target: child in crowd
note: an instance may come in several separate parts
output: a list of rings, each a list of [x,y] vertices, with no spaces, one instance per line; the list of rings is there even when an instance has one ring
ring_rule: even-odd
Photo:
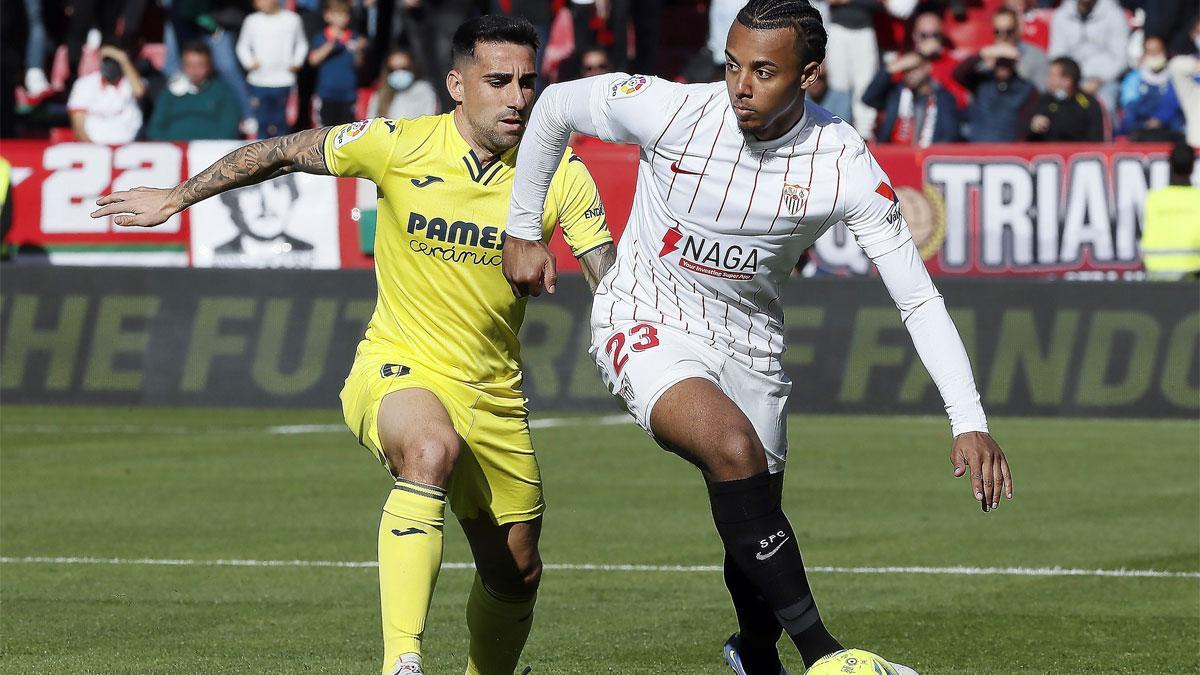
[[[313,37],[311,50],[308,55],[309,64],[317,68],[317,78],[316,91],[319,102],[320,125],[325,126],[347,123],[356,119],[357,84],[357,69],[361,64],[364,39],[349,28],[351,20],[351,5],[349,0],[325,0],[323,11],[325,29]]]
[[[286,110],[287,100],[296,82],[296,73],[302,65],[308,50],[300,17],[292,11],[281,8],[279,0],[254,0],[255,11],[247,17],[242,26],[236,49],[238,59],[247,72],[247,80],[258,125],[258,138],[266,138],[287,133]]]

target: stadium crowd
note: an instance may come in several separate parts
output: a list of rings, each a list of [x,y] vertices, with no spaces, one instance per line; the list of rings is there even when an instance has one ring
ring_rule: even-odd
[[[451,33],[462,20],[486,11],[522,14],[536,25],[544,46],[537,58],[545,83],[617,70],[656,73],[684,81],[711,81],[722,77],[725,34],[743,0],[201,0],[24,0],[4,4],[2,73],[4,102],[3,136],[74,138],[104,143],[152,140],[259,138],[376,115],[403,118],[445,111],[453,105],[444,85]],[[1013,0],[817,0],[830,34],[824,74],[808,95],[877,142],[920,146],[948,142],[1083,141],[1176,141],[1200,148],[1200,3],[1190,0]]]

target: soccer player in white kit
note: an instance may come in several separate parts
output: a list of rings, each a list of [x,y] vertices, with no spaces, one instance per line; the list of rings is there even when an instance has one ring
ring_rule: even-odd
[[[955,477],[970,472],[973,495],[987,513],[1013,492],[1005,454],[990,436],[964,346],[920,258],[888,178],[852,127],[804,98],[824,59],[826,37],[818,12],[805,0],[751,0],[739,13],[727,38],[725,83],[682,85],[642,75],[605,75],[547,87],[536,106],[519,153],[503,259],[505,273],[517,293],[554,292],[554,259],[541,241],[540,213],[553,172],[573,131],[642,148],[633,209],[613,265],[599,280],[591,316],[592,353],[610,390],[622,397],[634,418],[660,445],[699,466],[707,483],[715,525],[725,547],[725,576],[741,628],[726,644],[725,659],[736,672],[774,675],[782,670],[775,643],[787,631],[807,666],[842,647],[824,627],[813,600],[793,530],[781,508],[782,474],[786,457],[786,401],[792,385],[779,362],[784,348],[780,288],[804,250],[839,220],[844,222],[878,270],[946,406],[954,438],[951,454]]]

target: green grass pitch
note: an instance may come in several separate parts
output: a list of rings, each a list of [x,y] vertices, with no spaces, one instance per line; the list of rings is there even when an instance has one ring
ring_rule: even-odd
[[[3,407],[0,425],[0,670],[9,673],[378,673],[380,647],[375,569],[361,568],[31,563],[29,557],[91,557],[128,559],[373,561],[379,509],[390,485],[385,473],[347,432],[266,434],[268,425],[338,424],[331,411]],[[966,483],[951,477],[946,422],[930,417],[795,417],[789,418],[791,457],[785,503],[809,565],[833,568],[810,575],[825,621],[841,640],[931,673],[1182,673],[1200,668],[1200,422],[996,418],[992,430],[1010,455],[1017,499],[986,516],[972,503]],[[716,565],[721,557],[699,476],[687,464],[662,452],[636,427],[584,421],[535,431],[549,504],[542,548],[547,564]],[[723,673],[720,645],[736,626],[719,573],[708,571],[618,571],[549,569],[544,577],[533,633],[523,658],[536,673]],[[462,618],[471,571],[446,568],[441,574],[426,636],[428,670],[437,674],[463,672],[467,636]],[[1033,576],[846,572],[856,566],[998,567],[1161,570],[1186,573],[1170,577]],[[470,560],[461,530],[447,526],[446,562]],[[801,672],[794,650],[781,643],[789,669]]]

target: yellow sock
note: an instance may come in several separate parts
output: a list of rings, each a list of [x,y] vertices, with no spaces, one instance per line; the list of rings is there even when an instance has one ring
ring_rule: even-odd
[[[425,623],[443,555],[443,528],[446,503],[445,492],[442,488],[399,478],[385,503],[380,523],[378,544],[380,589],[384,643],[384,675],[390,673],[398,657],[407,653],[420,654]]]
[[[467,675],[512,675],[516,668],[531,627],[536,594],[526,597],[513,597],[500,594],[485,586],[480,577],[476,574],[467,607],[467,621],[470,634],[470,642]]]

